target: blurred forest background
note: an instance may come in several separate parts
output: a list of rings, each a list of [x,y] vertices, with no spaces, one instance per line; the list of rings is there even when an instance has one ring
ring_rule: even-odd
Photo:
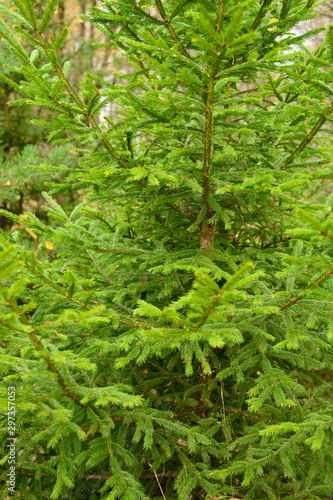
[[[52,190],[56,184],[64,179],[69,170],[77,168],[77,162],[80,152],[74,145],[64,144],[51,145],[47,140],[46,132],[33,121],[47,117],[47,111],[25,106],[10,106],[9,102],[22,97],[4,82],[0,80],[0,207],[19,215],[28,210],[45,220],[47,216],[42,207],[45,203],[41,193]],[[125,60],[120,51],[107,47],[100,48],[99,44],[105,42],[100,34],[87,22],[80,18],[80,14],[86,14],[90,5],[99,5],[95,0],[90,2],[82,0],[61,0],[59,4],[53,23],[48,32],[54,39],[65,25],[69,26],[69,34],[67,44],[62,48],[63,61],[70,60],[73,66],[70,75],[73,86],[87,70],[112,82],[121,81],[121,72],[129,69]],[[333,0],[330,0],[317,7],[318,17],[298,26],[300,32],[333,24]],[[6,74],[15,80],[15,67],[18,63],[0,39],[0,64]],[[83,190],[73,191],[72,186],[68,185],[67,195],[52,193],[64,209],[69,208],[84,196]],[[314,187],[317,203],[329,203],[332,196],[330,184]],[[116,121],[117,110],[115,105],[110,103],[98,120]],[[34,249],[38,243],[38,237],[30,229],[23,226],[26,243]],[[0,220],[0,229],[14,232],[18,225],[1,215]],[[324,35],[324,31],[307,43],[311,49],[316,49]],[[37,0],[34,4],[37,16],[44,7],[44,0]],[[7,6],[15,11],[13,4],[8,0]],[[44,249],[52,258],[52,248]],[[28,40],[22,42],[28,45]]]

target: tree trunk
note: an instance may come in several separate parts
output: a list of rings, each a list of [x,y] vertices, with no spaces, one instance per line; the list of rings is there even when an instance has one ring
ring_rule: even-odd
[[[201,232],[201,238],[200,247],[201,249],[206,248],[213,248],[214,246],[214,240],[215,224],[208,224],[203,231],[202,229]]]

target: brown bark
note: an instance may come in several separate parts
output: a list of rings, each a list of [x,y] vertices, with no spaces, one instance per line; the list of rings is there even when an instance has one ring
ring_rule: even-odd
[[[214,242],[215,224],[209,224],[204,228],[206,229],[201,230],[201,238],[200,247],[201,249],[208,248],[213,248],[214,246]]]

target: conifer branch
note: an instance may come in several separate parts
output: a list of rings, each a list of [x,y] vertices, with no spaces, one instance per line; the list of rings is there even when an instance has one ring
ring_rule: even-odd
[[[101,131],[96,122],[94,118],[89,114],[81,100],[72,87],[57,64],[53,62],[54,69],[63,82],[67,90],[88,120],[94,129],[102,139],[102,142],[106,148],[122,167],[128,169],[129,167],[120,156],[114,149]],[[182,215],[193,222],[194,222],[196,218],[188,214],[172,203],[167,203],[167,207],[168,206]],[[52,60],[50,56],[49,50],[40,32],[36,29],[35,31],[38,38],[50,60]],[[144,187],[148,187],[144,182],[140,181],[140,182]],[[53,97],[52,98],[56,103],[57,101]]]
[[[169,20],[168,19],[162,3],[161,0],[155,0],[156,5],[159,12],[164,21],[164,23],[170,33],[175,44],[179,44],[179,47],[183,55],[187,58],[191,60],[192,60],[191,56],[190,55],[184,47],[182,43],[178,40],[177,36],[172,27]]]
[[[62,81],[65,87],[74,101],[79,107],[81,109],[82,113],[88,120],[95,131],[101,138],[102,142],[107,150],[117,161],[123,168],[128,168],[126,163],[114,149],[101,131],[94,118],[87,110],[85,106],[63,73],[58,64],[52,62],[54,68],[56,72]],[[47,55],[50,61],[53,61],[49,49],[42,36],[40,31],[36,27],[35,32]]]
[[[304,148],[309,144],[319,131],[327,119],[325,115],[322,118],[318,120],[318,121],[307,136],[302,142],[281,166],[278,167],[278,170],[282,170],[286,168],[294,159],[296,155],[303,151]],[[327,112],[327,115],[331,114],[333,110],[333,103],[332,103],[329,108]]]
[[[25,73],[37,84],[40,89],[44,91],[47,97],[56,104],[59,105],[59,103],[55,96],[50,93],[46,86],[43,85],[44,82],[40,81],[35,75],[26,68],[25,69]],[[69,116],[73,117],[74,115],[73,110],[64,104],[62,104],[62,107],[65,108]]]
[[[177,471],[170,471],[166,472],[159,473],[149,474],[143,474],[142,477],[147,479],[156,478],[155,474],[159,477],[161,478],[168,477],[174,477],[177,473]],[[84,474],[82,477],[87,480],[106,480],[113,476],[111,475],[113,474]],[[31,476],[29,477],[35,476],[35,472],[22,471],[18,470],[17,473],[18,475],[27,476]],[[44,472],[43,472],[39,475],[45,477],[54,478],[55,476],[56,475],[50,473]]]
[[[247,264],[237,272],[223,287],[216,295],[212,301],[209,305],[198,324],[194,327],[197,329],[201,327],[209,316],[213,310],[214,308],[218,303],[222,295],[245,273],[253,266],[251,264]]]
[[[180,5],[176,7],[174,11],[171,15],[169,19],[170,21],[171,22],[173,18],[177,16],[178,12],[180,12],[185,5],[194,0],[184,0]]]
[[[145,17],[151,21],[155,24],[162,25],[164,25],[164,22],[160,20],[146,12],[142,9],[136,4],[135,0],[130,0],[130,2],[134,9],[138,12],[144,17]]]
[[[101,274],[106,280],[111,286],[112,284],[112,282],[100,266],[97,261],[93,256],[91,252],[87,249],[86,251],[89,256]]]
[[[50,2],[45,9],[43,18],[39,27],[39,31],[42,32],[49,22],[55,9],[58,3],[58,0],[50,0]]]
[[[217,33],[220,34],[222,25],[223,12],[224,8],[224,0],[220,0],[219,11],[218,15],[217,28]]]
[[[28,333],[33,343],[38,350],[40,350],[47,365],[51,372],[55,374],[59,384],[65,393],[75,402],[81,406],[88,408],[98,415],[97,409],[93,407],[86,403],[81,403],[80,399],[70,388],[66,383],[57,370],[47,354],[44,353],[44,350],[40,342],[37,338],[33,330],[30,330]],[[14,300],[7,298],[7,302],[18,315],[24,325],[28,326],[28,321],[24,314],[21,313]],[[4,288],[0,285],[0,291]]]
[[[29,13],[30,21],[34,29],[38,28],[37,27],[37,23],[36,16],[34,11],[34,7],[32,3],[32,0],[26,0],[26,4],[28,8],[28,10],[27,12]]]
[[[76,395],[66,383],[50,359],[47,355],[43,353],[44,350],[42,346],[33,331],[32,329],[29,333],[29,335],[34,344],[36,348],[40,350],[47,365],[51,372],[55,374],[59,384],[63,390],[74,402],[83,407],[91,410],[97,415],[99,414],[97,409],[91,406],[87,403],[82,403],[79,396]]]
[[[325,236],[331,239],[333,239],[333,235],[328,233],[328,230],[324,231],[320,225],[316,221],[311,218],[308,217],[306,213],[302,210],[301,209],[302,216],[309,221],[310,221],[310,223],[314,225],[321,235]]]
[[[135,40],[139,42],[141,41],[139,37],[137,35],[132,29],[127,21],[125,21],[124,24],[123,24],[127,31]],[[108,7],[112,13],[116,15],[122,16],[124,15],[120,12],[117,12],[116,10],[112,8],[110,4],[109,3]]]
[[[280,19],[283,20],[287,10],[288,6],[289,0],[284,0],[283,5],[283,7],[280,15]]]
[[[29,265],[25,260],[24,264],[21,260],[19,260],[30,272],[34,274],[47,283],[50,287],[55,289],[67,299],[67,300],[72,302],[87,310],[93,310],[93,308],[82,302],[69,295],[63,288],[57,285],[51,281],[41,272],[39,273],[34,267]],[[121,318],[116,319],[121,323],[133,326],[134,327],[143,327],[148,329],[152,327],[147,324],[141,323],[134,321],[128,321]],[[109,305],[107,306],[115,312],[117,312],[116,309],[112,308]],[[109,317],[105,315],[101,314],[101,315],[109,319]]]
[[[259,24],[264,14],[266,9],[272,1],[273,0],[264,0],[262,5],[256,18],[252,26],[252,30],[255,30]]]
[[[173,203],[167,202],[166,205],[173,209],[173,210],[177,212],[187,219],[193,222],[197,221],[196,220],[196,217],[186,212]]]
[[[280,306],[280,310],[284,310],[291,306],[295,304],[304,297],[307,293],[308,292],[312,290],[318,286],[327,278],[331,275],[333,274],[333,266],[332,268],[325,272],[324,274],[308,287],[299,295],[289,300]]]
[[[219,301],[221,296],[225,293],[225,289],[221,290],[220,290],[205,312],[198,324],[196,325],[196,329],[200,328],[204,323],[207,319],[213,310],[216,305],[217,305]]]
[[[238,17],[229,33],[228,32],[228,36],[224,43],[224,46],[227,47],[227,45],[235,30],[242,17],[245,7],[244,5],[240,10],[239,13]]]
[[[137,54],[136,56],[137,58],[137,62],[144,73],[144,75],[151,83],[152,79],[150,75],[149,72],[142,61],[141,56]],[[131,28],[128,23],[129,22],[124,22],[123,25],[128,33],[137,41],[140,42],[141,40]],[[116,12],[110,5],[108,6],[111,12],[117,15],[121,16],[124,15],[120,12]],[[124,49],[125,48],[122,44],[118,42],[119,46],[123,48]]]
[[[10,306],[15,312],[17,314],[24,325],[28,325],[28,321],[26,317],[20,310],[15,301],[9,297],[7,297],[7,301]],[[4,289],[4,288],[0,283],[0,291],[3,291]]]

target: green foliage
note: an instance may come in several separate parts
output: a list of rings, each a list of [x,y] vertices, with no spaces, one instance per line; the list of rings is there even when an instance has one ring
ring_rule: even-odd
[[[13,57],[8,49],[0,42],[0,65],[3,74],[0,77],[0,152],[6,155],[10,151],[18,151],[28,144],[33,144],[43,139],[43,131],[37,129],[33,127],[27,127],[27,124],[31,118],[32,112],[27,108],[10,108],[8,102],[14,98],[20,76],[8,68],[13,62]]]
[[[51,149],[46,145],[28,145],[23,148],[20,153],[11,153],[7,155],[0,156],[1,174],[0,199],[4,208],[18,215],[22,216],[24,210],[29,210],[41,217],[46,217],[41,208],[43,201],[41,193],[63,179],[65,174],[76,166],[76,157],[68,147],[64,146],[55,147]],[[3,212],[1,224],[2,228],[10,229],[10,221]],[[70,197],[65,197],[60,195],[63,202],[70,206],[72,201]]]
[[[332,468],[333,269],[331,208],[316,196],[316,186],[331,185],[332,172],[331,29],[317,51],[310,52],[304,41],[316,32],[297,35],[297,23],[313,17],[313,2],[301,0],[192,0],[156,0],[150,5],[132,0],[104,1],[83,18],[106,37],[105,47],[120,50],[127,63],[125,71],[103,79],[89,71],[73,84],[70,60],[64,61],[61,48],[66,32],[47,37],[55,2],[51,1],[37,18],[30,0],[19,0],[16,13],[5,9],[0,29],[6,48],[20,60],[20,80],[12,84],[23,96],[11,105],[29,105],[48,110],[47,116],[34,122],[49,131],[49,140],[58,145],[76,142],[80,156],[78,169],[64,168],[65,179],[57,177],[50,192],[44,194],[47,220],[28,211],[23,217],[5,211],[1,213],[39,237],[34,251],[19,238],[19,232],[0,234],[0,341],[3,468],[6,464],[7,386],[16,386],[17,478],[16,498],[135,500],[148,499],[189,500],[230,498],[290,500],[327,499],[333,495]],[[63,205],[59,197],[85,188],[86,198],[73,209]],[[36,44],[27,51],[18,35],[21,28]],[[118,111],[113,121],[102,113],[111,102]],[[6,470],[2,474],[2,494],[7,495]]]

